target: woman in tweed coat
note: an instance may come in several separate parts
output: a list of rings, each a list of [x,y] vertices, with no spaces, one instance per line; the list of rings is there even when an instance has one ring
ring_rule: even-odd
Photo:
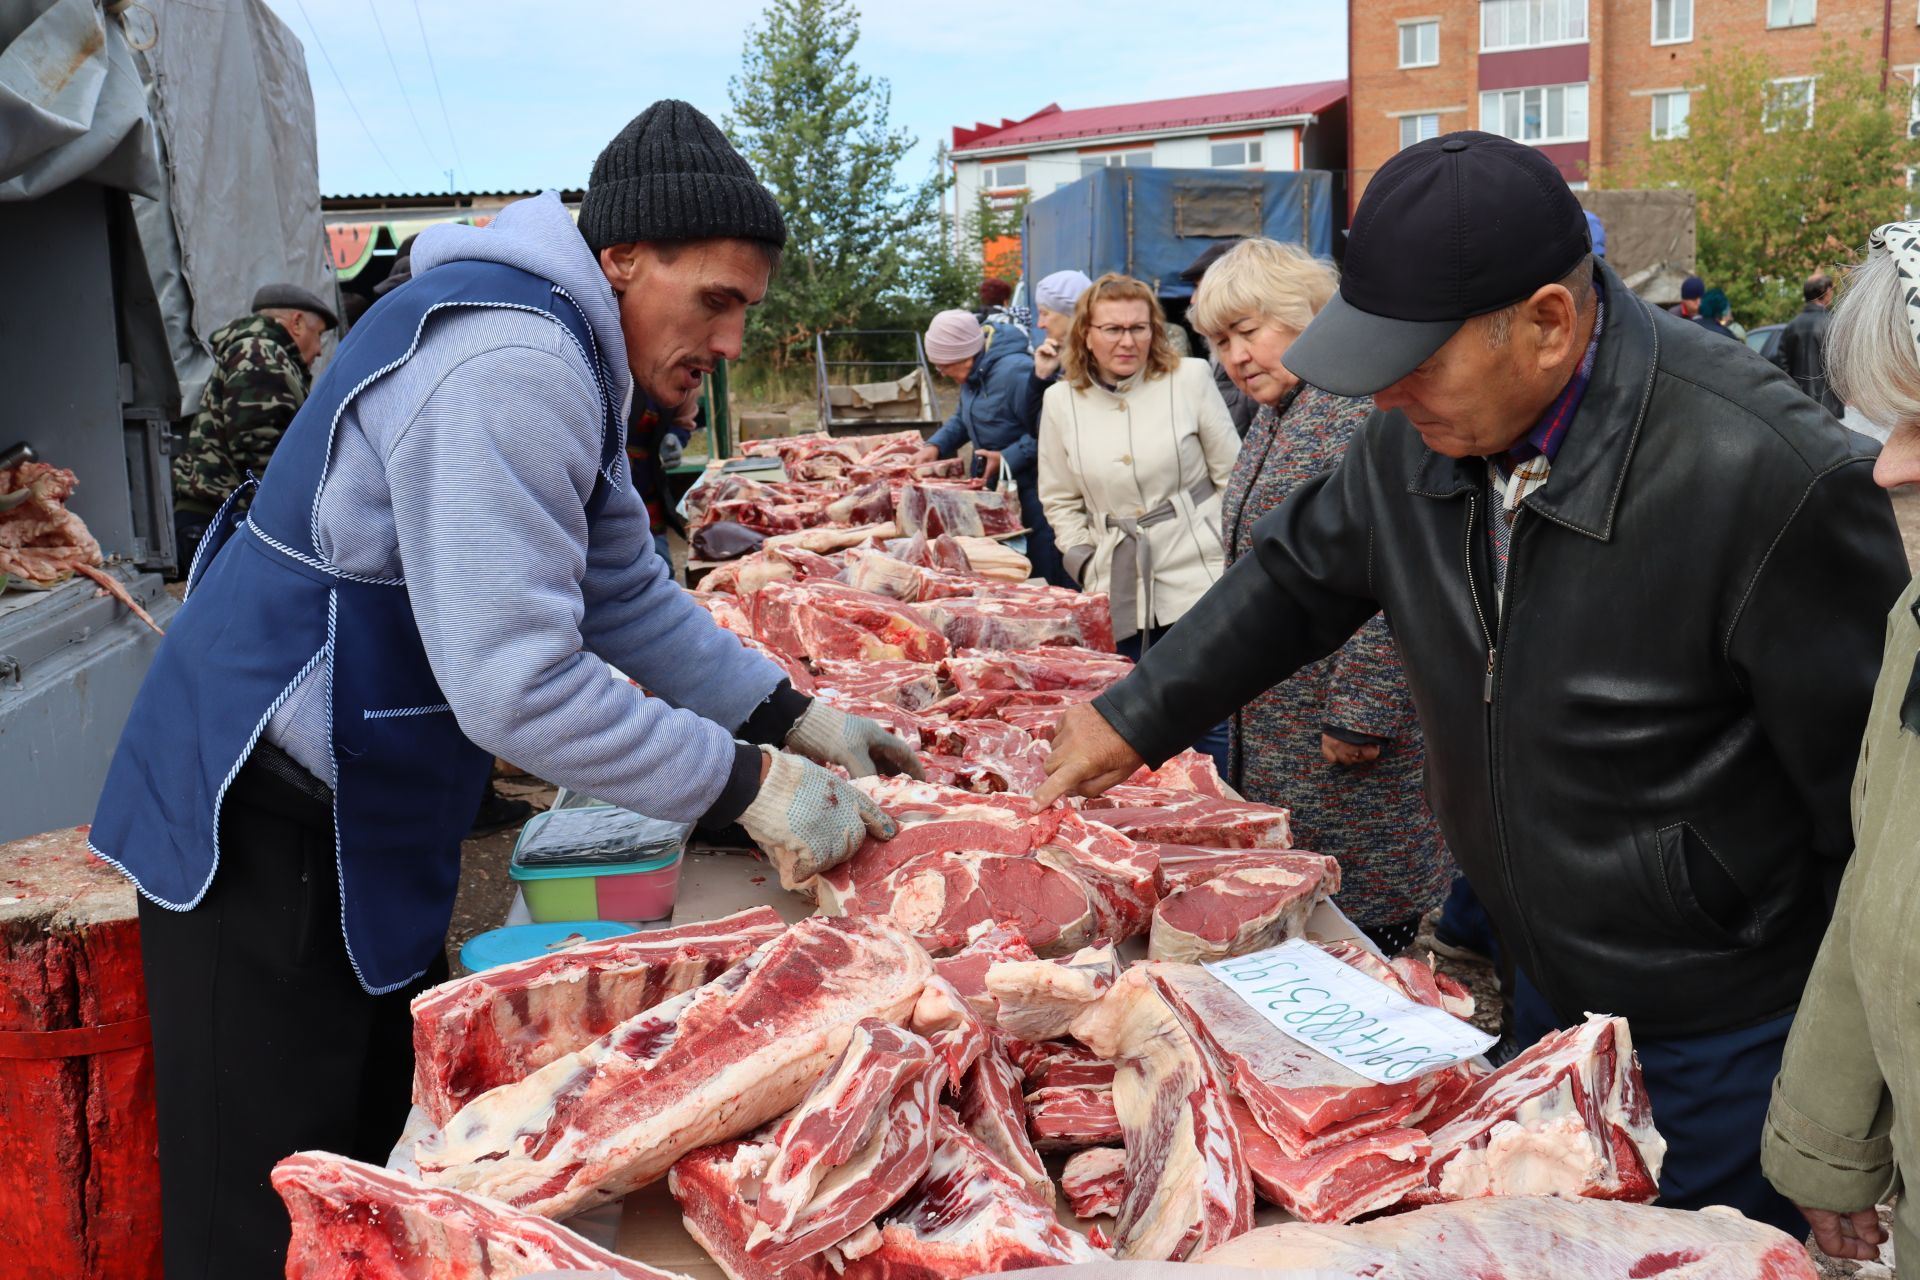
[[[1301,670],[1244,708],[1232,721],[1233,782],[1250,800],[1290,807],[1296,846],[1338,857],[1343,875],[1339,906],[1390,955],[1411,944],[1421,916],[1444,900],[1453,875],[1452,863],[1423,793],[1424,744],[1386,619],[1377,614],[1340,651]],[[1373,409],[1369,400],[1340,398],[1299,383],[1281,364],[1281,355],[1335,291],[1333,271],[1296,246],[1251,238],[1235,246],[1209,269],[1196,290],[1188,317],[1208,339],[1233,382],[1262,406],[1244,442],[1223,500],[1223,534],[1230,561],[1250,551],[1255,523],[1301,484],[1332,468]]]

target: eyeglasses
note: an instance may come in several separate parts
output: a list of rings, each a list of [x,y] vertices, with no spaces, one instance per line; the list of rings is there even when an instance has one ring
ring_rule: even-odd
[[[1091,331],[1110,341],[1116,342],[1124,338],[1131,338],[1137,341],[1146,340],[1152,333],[1152,326],[1145,324],[1130,326],[1100,325],[1091,327]]]

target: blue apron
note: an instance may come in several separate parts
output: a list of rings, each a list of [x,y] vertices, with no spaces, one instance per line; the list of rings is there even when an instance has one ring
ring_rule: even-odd
[[[318,549],[319,500],[339,417],[362,390],[410,358],[432,313],[445,307],[504,307],[546,314],[570,334],[601,387],[601,470],[585,512],[591,527],[622,475],[623,424],[589,324],[573,300],[549,280],[500,264],[457,261],[428,270],[372,307],[344,341],[279,444],[243,523],[231,496],[194,555],[187,597],[144,680],[114,756],[89,840],[97,854],[129,876],[149,899],[171,910],[190,911],[206,893],[219,866],[219,812],[226,793],[276,711],[310,673],[323,679],[333,763],[334,820],[343,927],[350,959],[361,985],[373,995],[399,989],[420,976],[443,946],[457,887],[461,848],[490,774],[491,757],[465,737],[428,664],[403,578],[375,579],[341,572]]]

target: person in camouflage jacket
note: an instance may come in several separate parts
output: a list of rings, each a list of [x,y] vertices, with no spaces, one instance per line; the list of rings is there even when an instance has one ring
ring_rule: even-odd
[[[322,334],[337,324],[333,313],[311,293],[291,286],[268,286],[255,295],[254,312],[217,330],[211,340],[215,367],[203,393],[201,409],[190,422],[185,447],[173,459],[172,468],[178,551],[183,568],[207,523],[232,491],[242,484],[248,473],[264,475],[273,451],[309,392],[311,366],[320,349]]]

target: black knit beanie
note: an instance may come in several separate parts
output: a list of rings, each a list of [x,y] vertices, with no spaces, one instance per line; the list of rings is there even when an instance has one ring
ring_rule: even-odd
[[[597,157],[579,215],[578,228],[594,253],[610,246],[639,241],[666,241],[738,237],[784,246],[787,228],[776,200],[712,121],[687,102],[669,99],[656,102],[628,124]]]

